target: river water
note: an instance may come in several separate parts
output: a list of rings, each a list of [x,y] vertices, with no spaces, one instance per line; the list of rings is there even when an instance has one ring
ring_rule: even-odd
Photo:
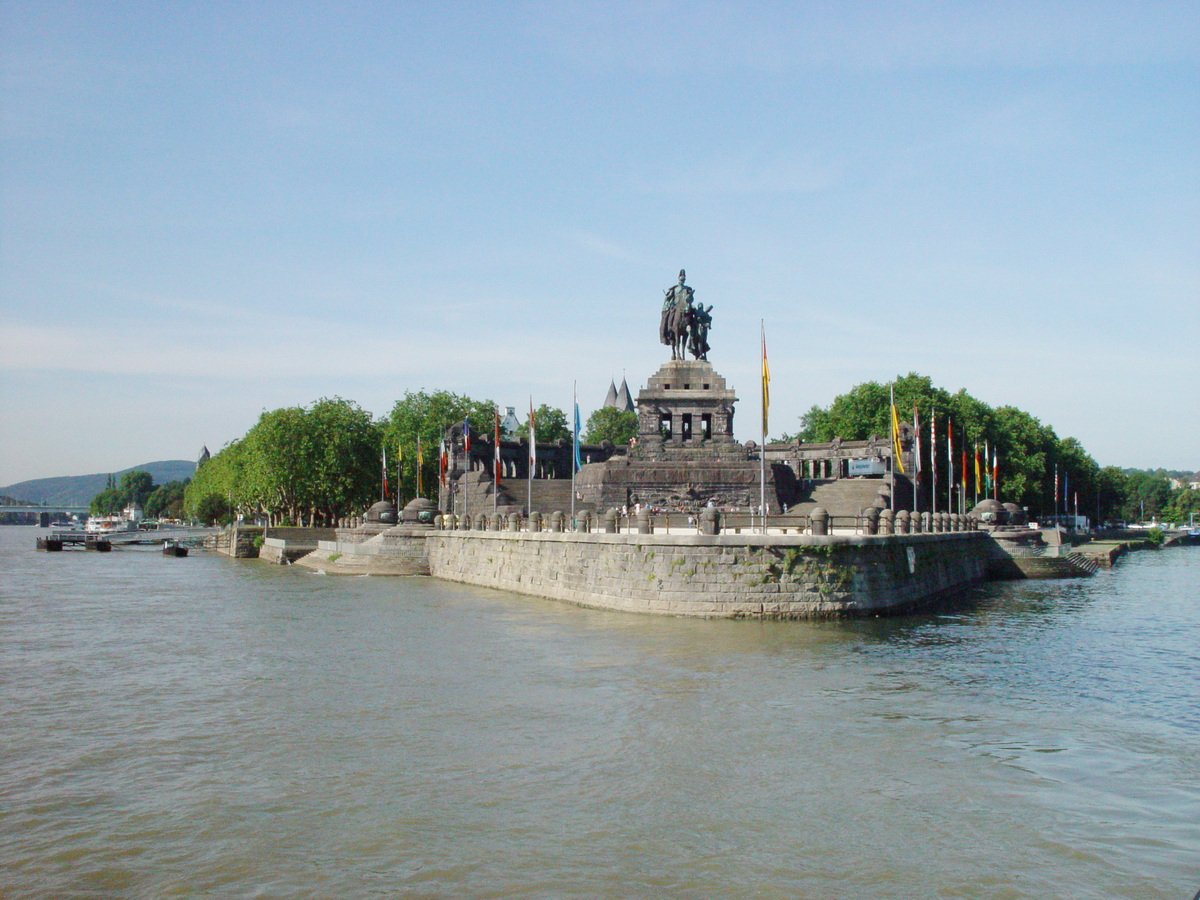
[[[989,584],[938,614],[832,623],[702,621],[608,613],[427,579],[339,578],[205,553],[174,560],[149,550],[36,553],[34,528],[0,528],[0,897],[347,897],[1164,898],[1190,900],[1200,886],[1200,549],[1137,553],[1090,580]]]

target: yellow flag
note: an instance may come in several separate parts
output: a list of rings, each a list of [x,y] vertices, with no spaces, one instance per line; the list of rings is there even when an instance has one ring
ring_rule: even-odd
[[[760,322],[760,328],[762,340],[762,432],[764,444],[768,430],[769,390],[770,377],[765,339],[765,327]]]
[[[893,394],[891,405],[891,426],[895,465],[895,470],[903,474],[905,471],[902,460],[900,438],[900,429],[898,416]]]

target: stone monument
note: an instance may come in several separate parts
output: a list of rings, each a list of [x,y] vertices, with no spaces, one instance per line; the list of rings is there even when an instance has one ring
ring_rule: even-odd
[[[732,434],[736,394],[708,360],[712,307],[693,306],[694,289],[686,284],[686,271],[680,270],[678,284],[665,292],[659,331],[661,343],[672,347],[672,359],[663,364],[637,395],[638,434],[625,454],[584,466],[575,478],[579,501],[600,511],[613,507],[651,506],[671,510],[696,511],[710,503],[723,508],[749,508],[760,503],[760,468],[755,444],[739,445]],[[767,468],[769,509],[778,510],[771,468]]]

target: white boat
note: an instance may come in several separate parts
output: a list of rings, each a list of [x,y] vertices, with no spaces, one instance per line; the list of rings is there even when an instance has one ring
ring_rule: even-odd
[[[139,530],[139,522],[143,519],[142,508],[135,502],[126,507],[119,515],[89,517],[84,529],[88,533],[117,533],[134,532]]]
[[[138,530],[137,523],[121,514],[112,516],[94,516],[89,518],[84,527],[85,532],[96,534],[105,534],[133,532]]]

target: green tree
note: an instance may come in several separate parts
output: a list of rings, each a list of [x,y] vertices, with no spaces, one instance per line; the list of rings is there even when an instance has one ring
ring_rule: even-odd
[[[135,503],[140,507],[144,508],[146,501],[157,486],[154,483],[153,478],[148,472],[137,470],[124,473],[121,477],[120,488],[125,494],[127,504]]]
[[[387,448],[390,467],[393,473],[397,470],[397,460],[403,473],[396,490],[402,502],[417,496],[418,439],[420,443],[421,488],[425,496],[436,496],[437,489],[439,446],[447,428],[468,420],[475,435],[492,433],[496,404],[490,400],[479,401],[443,390],[429,392],[423,391],[407,391],[381,423],[383,445]]]
[[[231,509],[226,498],[214,493],[209,493],[198,499],[194,509],[194,518],[206,525],[212,525],[218,522],[231,520]]]
[[[160,486],[150,495],[145,504],[144,509],[145,515],[150,518],[181,518],[183,514],[184,491],[188,482],[173,481]]]
[[[106,516],[120,513],[126,505],[125,492],[115,488],[108,488],[94,496],[89,505],[90,513],[95,516]]]
[[[534,411],[535,419],[536,439],[539,444],[551,443],[560,439],[570,441],[572,437],[572,429],[568,426],[566,414],[560,409],[543,404]],[[529,432],[528,422],[523,422],[516,432],[520,439],[527,440]]]
[[[611,407],[601,407],[593,412],[588,418],[583,441],[588,444],[598,444],[606,439],[616,445],[626,445],[638,432],[638,418],[636,413]]]
[[[1135,471],[1127,474],[1127,488],[1122,514],[1127,521],[1142,521],[1161,517],[1172,500],[1170,484],[1165,476],[1145,472]]]
[[[1185,485],[1174,491],[1168,504],[1164,511],[1164,518],[1180,525],[1191,525],[1194,517],[1200,518],[1200,490],[1190,488]]]

